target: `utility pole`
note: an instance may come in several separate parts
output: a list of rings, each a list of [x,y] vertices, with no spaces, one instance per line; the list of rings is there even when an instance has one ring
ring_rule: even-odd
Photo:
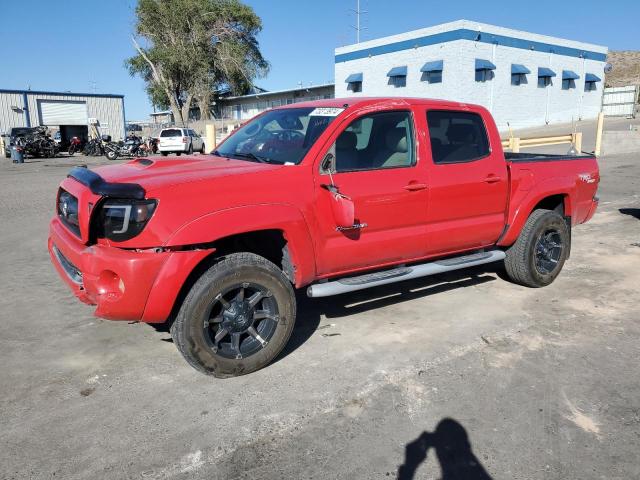
[[[360,0],[356,0],[356,9],[349,9],[354,12],[356,16],[356,25],[351,27],[356,30],[356,43],[360,43],[360,37],[361,31],[366,29],[366,27],[361,27],[361,15],[369,13],[361,9],[360,4]]]

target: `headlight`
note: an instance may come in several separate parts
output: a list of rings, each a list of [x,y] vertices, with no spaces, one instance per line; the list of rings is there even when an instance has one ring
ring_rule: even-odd
[[[138,235],[144,228],[146,224],[152,216],[156,208],[157,204],[157,200],[127,200],[107,199],[101,208],[98,219],[98,236],[107,238],[114,241],[123,241],[128,240]]]

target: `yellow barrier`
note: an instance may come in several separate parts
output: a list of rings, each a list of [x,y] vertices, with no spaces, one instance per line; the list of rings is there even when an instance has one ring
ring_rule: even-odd
[[[572,134],[556,136],[524,138],[512,137],[502,141],[502,147],[515,153],[519,153],[521,148],[526,147],[534,147],[564,144],[572,144],[578,152],[582,152],[582,132],[577,132]]]

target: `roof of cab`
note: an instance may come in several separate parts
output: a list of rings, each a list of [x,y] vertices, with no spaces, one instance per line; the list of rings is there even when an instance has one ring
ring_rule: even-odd
[[[309,107],[338,107],[373,106],[378,105],[382,107],[391,106],[425,105],[439,107],[460,107],[471,106],[471,104],[444,100],[425,98],[403,97],[351,97],[347,98],[338,98],[315,100],[286,105],[277,107],[279,109]]]

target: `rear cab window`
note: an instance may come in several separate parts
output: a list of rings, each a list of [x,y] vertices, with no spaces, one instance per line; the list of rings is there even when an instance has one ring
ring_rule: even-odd
[[[462,163],[475,161],[488,156],[490,152],[488,136],[482,117],[478,113],[469,112],[442,110],[427,111],[427,120],[431,146],[432,157],[434,164]]]
[[[181,130],[179,129],[166,129],[161,132],[160,135],[161,138],[174,137],[179,137],[183,136]]]

